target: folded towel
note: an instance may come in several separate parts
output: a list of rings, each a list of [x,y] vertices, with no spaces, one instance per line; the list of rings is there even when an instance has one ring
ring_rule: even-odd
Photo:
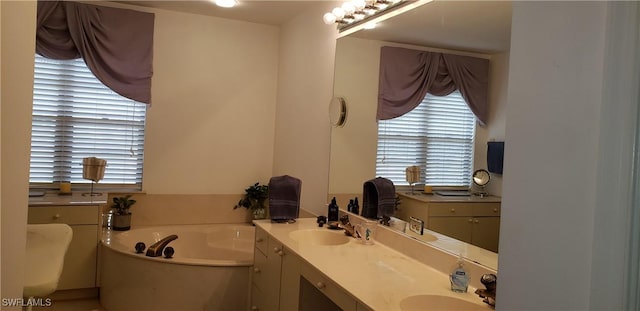
[[[269,208],[270,218],[276,221],[289,220],[298,218],[299,213],[301,186],[301,180],[292,176],[284,175],[282,176],[272,177],[269,182]]]
[[[380,177],[376,178],[365,182],[363,186],[363,197],[362,216],[367,218],[376,219],[381,218],[384,216],[393,216],[396,204],[396,191],[392,181],[388,179]]]

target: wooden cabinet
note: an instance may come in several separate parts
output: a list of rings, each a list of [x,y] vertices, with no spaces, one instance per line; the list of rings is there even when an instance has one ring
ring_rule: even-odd
[[[301,258],[257,226],[256,231],[256,240],[254,268],[254,273],[252,282],[251,305],[251,310],[326,310],[364,311],[369,310],[330,279],[312,266],[305,262]]]
[[[431,230],[474,245],[487,249],[494,252],[498,252],[499,236],[500,214],[500,202],[494,202],[467,200],[462,202],[451,199],[448,201],[441,201],[437,198],[432,196],[424,200],[413,199],[407,196],[403,196],[398,210],[396,214],[398,218],[408,221],[410,217],[418,218],[424,221],[427,229]]]
[[[60,223],[68,224],[73,229],[73,237],[66,254],[62,274],[58,286],[58,290],[92,288],[96,287],[97,257],[99,234],[98,228],[100,207],[96,205],[94,206],[33,206],[29,207],[28,218],[28,223],[33,224]]]
[[[256,227],[254,257],[254,266],[252,279],[251,310],[275,311],[280,309],[280,284],[283,258],[285,254],[285,250],[282,244],[275,239],[270,237],[263,229]]]

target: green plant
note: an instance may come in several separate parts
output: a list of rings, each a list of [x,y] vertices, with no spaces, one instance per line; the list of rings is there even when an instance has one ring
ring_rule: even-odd
[[[136,200],[130,199],[132,195],[127,195],[123,197],[114,197],[113,199],[113,203],[110,207],[116,210],[115,214],[118,215],[128,215],[132,213],[128,212],[132,205],[136,204]]]
[[[268,185],[260,185],[258,181],[255,184],[245,189],[245,194],[238,202],[234,207],[234,209],[241,207],[254,210],[254,209],[265,208],[265,202],[268,198]]]

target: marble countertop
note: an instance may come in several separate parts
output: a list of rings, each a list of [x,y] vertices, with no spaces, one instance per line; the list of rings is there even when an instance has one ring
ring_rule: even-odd
[[[483,303],[481,298],[473,294],[475,288],[469,287],[468,293],[455,293],[451,291],[448,275],[439,271],[389,247],[378,242],[371,245],[365,245],[352,238],[345,244],[333,246],[322,246],[299,242],[290,237],[290,233],[297,230],[314,229],[319,229],[314,218],[300,218],[294,224],[272,223],[268,220],[253,221],[257,226],[265,230],[285,246],[340,286],[347,292],[368,307],[374,310],[400,310],[400,302],[405,298],[416,295],[438,295],[454,297],[476,304],[480,309],[492,310],[489,306]],[[336,234],[343,234],[337,230]]]
[[[481,197],[476,195],[464,196],[444,196],[436,194],[426,194],[421,191],[415,191],[413,195],[408,191],[404,192],[398,191],[397,194],[401,196],[406,197],[425,202],[478,202],[497,203],[501,202],[501,197],[488,195],[490,196]]]

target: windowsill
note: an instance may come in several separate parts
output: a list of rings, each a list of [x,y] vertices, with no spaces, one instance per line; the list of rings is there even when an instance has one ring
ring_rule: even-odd
[[[54,206],[91,205],[102,205],[106,204],[107,196],[107,192],[94,192],[94,194],[101,194],[98,196],[92,196],[88,195],[89,192],[77,191],[73,191],[71,195],[59,195],[58,192],[50,191],[43,196],[29,197],[29,206],[49,206],[56,205]],[[87,195],[82,195],[86,193]]]

